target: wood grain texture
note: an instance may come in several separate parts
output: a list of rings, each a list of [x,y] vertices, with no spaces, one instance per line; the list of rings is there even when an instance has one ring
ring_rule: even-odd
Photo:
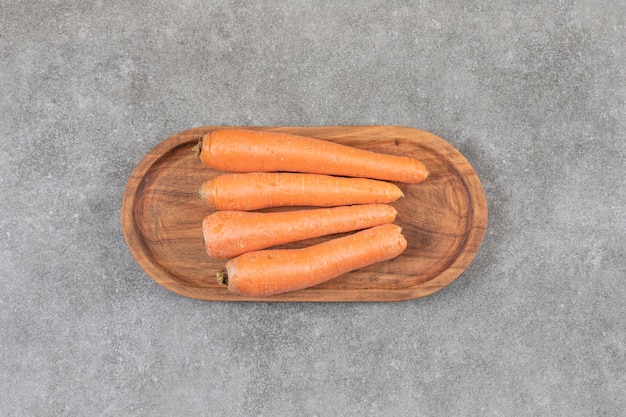
[[[249,129],[285,132],[328,140],[373,151],[413,157],[423,162],[430,171],[429,179],[419,184],[397,184],[406,196],[391,204],[399,211],[395,223],[401,226],[409,244],[406,251],[397,258],[349,273],[314,287],[294,292],[256,299],[234,295],[216,282],[216,273],[223,267],[225,260],[211,259],[204,250],[201,227],[202,219],[211,210],[198,197],[198,190],[203,182],[222,173],[205,166],[193,155],[192,148],[203,135],[220,127],[206,126],[180,132],[163,141],[148,153],[135,168],[125,188],[121,210],[122,229],[130,251],[144,271],[159,284],[180,295],[203,300],[247,301],[396,301],[419,298],[440,290],[459,276],[472,261],[480,246],[487,223],[487,205],[482,185],[470,164],[454,147],[435,135],[413,128],[389,126],[269,127],[245,127]],[[300,247],[320,242],[331,237],[326,237],[290,244],[283,247]]]

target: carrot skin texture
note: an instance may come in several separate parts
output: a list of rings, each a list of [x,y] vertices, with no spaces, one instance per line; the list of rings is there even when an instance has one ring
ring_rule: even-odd
[[[263,297],[306,288],[319,284],[351,271],[396,257],[404,251],[407,245],[406,239],[402,236],[400,226],[393,224],[385,224],[301,249],[286,249],[264,250],[246,253],[227,262],[225,266],[227,289],[234,293],[246,296]],[[224,276],[218,275],[218,282],[224,282]]]
[[[239,172],[302,172],[331,175],[368,178],[407,183],[420,183],[428,177],[428,170],[420,161],[407,157],[378,153],[319,139],[282,133],[257,131],[232,128],[234,129],[218,129],[203,136],[200,158],[203,163],[217,170]]]
[[[204,217],[202,227],[206,251],[209,256],[220,259],[232,258],[247,252],[264,249],[273,246],[312,238],[364,229],[379,225],[394,222],[398,211],[390,205],[382,204],[366,204],[361,205],[305,210],[263,213],[257,212],[231,211],[217,211]]]
[[[255,172],[253,173],[241,173],[223,174],[203,183],[199,191],[199,197],[211,207],[220,210],[241,210],[248,211],[273,207],[311,206],[318,207],[329,207],[362,204],[384,204],[392,202],[403,196],[402,191],[394,184],[388,182],[363,178],[356,178],[336,177],[327,175],[292,173],[273,173]]]

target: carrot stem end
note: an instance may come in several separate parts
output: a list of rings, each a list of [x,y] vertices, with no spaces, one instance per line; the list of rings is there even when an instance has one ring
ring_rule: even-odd
[[[217,282],[221,285],[228,285],[228,275],[226,270],[224,269],[216,273],[217,277]]]
[[[192,149],[196,157],[199,158],[201,153],[203,143],[203,139],[201,138],[199,138],[197,143]]]

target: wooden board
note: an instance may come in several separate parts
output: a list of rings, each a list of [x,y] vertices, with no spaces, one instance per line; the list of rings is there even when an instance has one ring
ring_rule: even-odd
[[[482,186],[475,172],[463,155],[445,141],[430,133],[412,128],[389,126],[277,127],[245,127],[250,129],[291,133],[332,141],[377,152],[409,156],[421,160],[431,172],[429,178],[421,184],[397,184],[406,196],[392,204],[399,212],[395,223],[401,226],[409,244],[406,251],[397,258],[349,273],[314,287],[294,292],[256,299],[235,295],[216,282],[216,274],[226,261],[209,258],[204,249],[201,228],[202,218],[211,211],[196,195],[201,183],[221,173],[205,166],[193,155],[192,148],[203,135],[219,127],[206,126],[183,131],[167,138],[148,153],[135,168],[126,186],[121,209],[122,229],[130,251],[144,271],[163,287],[184,296],[205,300],[257,301],[396,301],[419,298],[440,290],[459,276],[471,262],[479,248],[487,224],[487,204]],[[299,247],[319,242],[327,238],[317,238],[284,246]]]

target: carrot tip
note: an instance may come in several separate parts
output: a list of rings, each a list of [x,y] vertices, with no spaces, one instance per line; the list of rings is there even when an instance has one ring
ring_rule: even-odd
[[[197,158],[201,157],[200,156],[203,143],[203,138],[199,138],[197,143],[192,149],[192,150]]]
[[[221,285],[228,285],[228,275],[226,270],[224,269],[216,273],[217,277],[217,282]]]

